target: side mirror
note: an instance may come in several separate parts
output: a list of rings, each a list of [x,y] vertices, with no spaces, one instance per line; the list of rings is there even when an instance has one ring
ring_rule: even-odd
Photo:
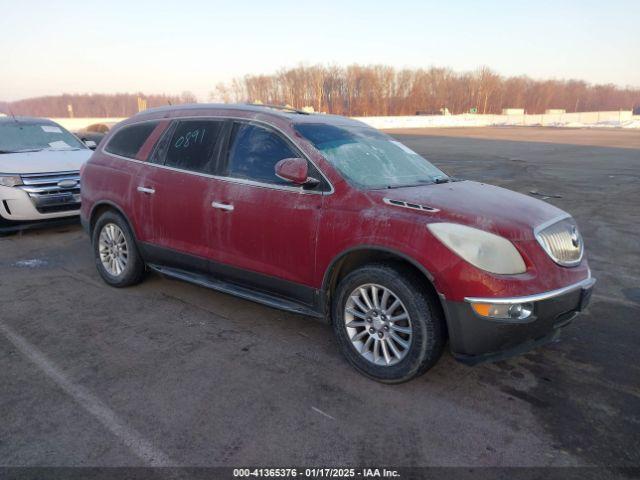
[[[319,182],[315,179],[308,176],[308,165],[306,160],[301,158],[289,158],[278,161],[275,166],[275,174],[280,178],[298,185],[317,185]]]
[[[91,140],[84,140],[84,144],[90,149],[95,150],[97,147],[97,145],[95,141]]]

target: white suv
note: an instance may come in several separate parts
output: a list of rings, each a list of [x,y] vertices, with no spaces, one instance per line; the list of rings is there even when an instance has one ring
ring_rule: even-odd
[[[7,116],[0,118],[0,232],[9,232],[31,225],[35,222],[79,215],[80,205],[80,167],[91,157],[92,151],[76,137],[56,123],[46,119]]]

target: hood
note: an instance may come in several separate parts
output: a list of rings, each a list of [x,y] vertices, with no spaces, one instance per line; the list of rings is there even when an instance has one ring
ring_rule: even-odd
[[[430,207],[440,210],[436,212],[413,210],[416,214],[434,221],[459,223],[491,232],[512,240],[529,240],[534,238],[533,229],[538,225],[566,214],[560,209],[543,201],[499,187],[471,181],[460,181],[456,182],[392,189],[371,191],[370,195],[382,204],[385,198]],[[390,208],[402,208],[406,213],[412,210],[392,205],[384,205]]]
[[[89,159],[93,152],[89,149],[82,149],[80,150],[46,150],[35,152],[0,154],[0,173],[15,174],[47,173],[69,171],[78,171],[82,165]]]

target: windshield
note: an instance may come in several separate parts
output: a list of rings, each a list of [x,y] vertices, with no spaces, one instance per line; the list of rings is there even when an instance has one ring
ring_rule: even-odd
[[[411,149],[390,137],[372,128],[355,126],[337,126],[325,124],[301,124],[293,126],[301,135],[310,141],[345,178],[357,186],[366,189],[394,188],[432,183],[449,177]]]
[[[0,124],[0,153],[7,153],[24,152],[46,150],[77,150],[86,148],[81,141],[67,131],[55,124],[11,122]]]

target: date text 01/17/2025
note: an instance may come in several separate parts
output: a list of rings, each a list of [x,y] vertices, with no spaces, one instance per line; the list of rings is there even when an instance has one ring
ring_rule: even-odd
[[[318,467],[301,469],[293,468],[238,468],[233,470],[233,478],[248,478],[252,477],[261,478],[361,478],[398,478],[402,475],[396,470],[383,468],[364,468],[360,469],[350,468],[319,468]]]

